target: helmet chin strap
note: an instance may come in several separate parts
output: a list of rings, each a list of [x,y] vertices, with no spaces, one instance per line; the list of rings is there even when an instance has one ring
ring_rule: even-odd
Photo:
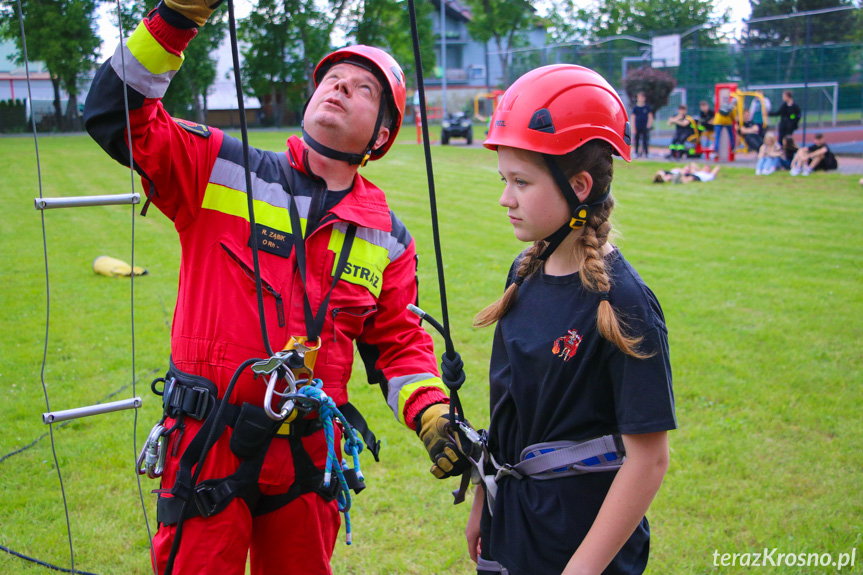
[[[574,191],[568,179],[558,165],[553,156],[546,154],[541,154],[552,176],[567,202],[571,211],[571,219],[552,234],[543,240],[549,243],[537,259],[544,261],[552,254],[571,231],[583,228],[588,218],[595,208],[602,205],[608,198],[611,190],[610,185],[601,197],[588,204],[580,201]]]
[[[346,162],[350,165],[354,165],[365,166],[371,156],[383,119],[386,107],[386,100],[382,93],[380,100],[376,122],[370,141],[362,154],[344,152],[328,147],[314,139],[304,128],[304,121],[302,127],[302,131],[303,141],[307,143],[309,147],[322,155],[332,159]],[[311,99],[311,96],[306,102],[303,109],[303,117],[304,117],[306,109]]]

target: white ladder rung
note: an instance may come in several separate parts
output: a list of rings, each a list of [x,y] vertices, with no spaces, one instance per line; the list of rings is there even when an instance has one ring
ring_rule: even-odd
[[[53,412],[43,413],[43,423],[47,424],[94,415],[129,409],[137,409],[142,405],[142,401],[140,397],[129,398],[129,399],[66,410]]]
[[[70,197],[46,198],[34,198],[36,210],[41,210],[57,208],[94,206],[136,204],[140,203],[140,193],[129,193],[127,194],[105,195]]]

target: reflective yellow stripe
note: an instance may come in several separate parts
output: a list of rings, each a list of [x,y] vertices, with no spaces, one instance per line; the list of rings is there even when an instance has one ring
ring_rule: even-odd
[[[179,70],[184,60],[184,55],[177,56],[164,49],[141,22],[127,42],[127,47],[134,57],[151,73],[156,75]]]
[[[340,279],[352,283],[366,287],[375,297],[379,296],[381,291],[384,271],[388,263],[388,250],[360,238],[356,237],[351,248],[346,267]],[[346,234],[334,228],[331,234],[328,249],[336,253],[332,272],[334,276]]]
[[[209,183],[206,189],[202,207],[238,217],[249,221],[247,198],[245,193],[219,184]],[[254,209],[256,223],[274,228],[278,230],[290,233],[292,229],[288,211],[283,207],[278,207],[259,200],[254,200]],[[305,228],[305,220],[301,220],[301,227]]]
[[[404,408],[406,403],[410,397],[417,389],[425,387],[431,387],[438,388],[444,393],[448,395],[447,388],[440,378],[434,377],[422,381],[408,384],[402,387],[399,392],[398,418],[399,422],[404,423]]]

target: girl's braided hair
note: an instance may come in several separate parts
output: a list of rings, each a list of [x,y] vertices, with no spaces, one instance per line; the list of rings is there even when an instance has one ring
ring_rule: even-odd
[[[626,354],[641,359],[646,358],[653,354],[644,354],[637,348],[642,338],[627,336],[625,323],[617,314],[607,298],[612,283],[601,250],[607,242],[612,228],[609,218],[614,207],[614,199],[610,194],[605,202],[594,209],[583,228],[576,248],[580,253],[582,262],[579,276],[585,290],[601,294],[601,298],[597,313],[597,327],[602,336],[613,343]],[[613,176],[612,147],[605,142],[600,140],[591,140],[568,154],[554,157],[568,179],[580,171],[587,171],[593,179],[593,186],[585,203],[589,203],[602,196],[610,186]],[[524,279],[538,272],[543,264],[539,257],[547,243],[541,239],[523,252],[515,273],[515,277],[500,299],[486,307],[475,316],[473,326],[484,327],[494,324],[509,311],[516,301],[519,288]]]

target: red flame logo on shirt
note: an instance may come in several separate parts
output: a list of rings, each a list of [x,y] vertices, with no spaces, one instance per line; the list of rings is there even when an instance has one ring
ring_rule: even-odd
[[[582,338],[574,328],[567,331],[567,335],[556,339],[553,345],[553,354],[561,356],[566,362],[574,356],[580,343]]]

